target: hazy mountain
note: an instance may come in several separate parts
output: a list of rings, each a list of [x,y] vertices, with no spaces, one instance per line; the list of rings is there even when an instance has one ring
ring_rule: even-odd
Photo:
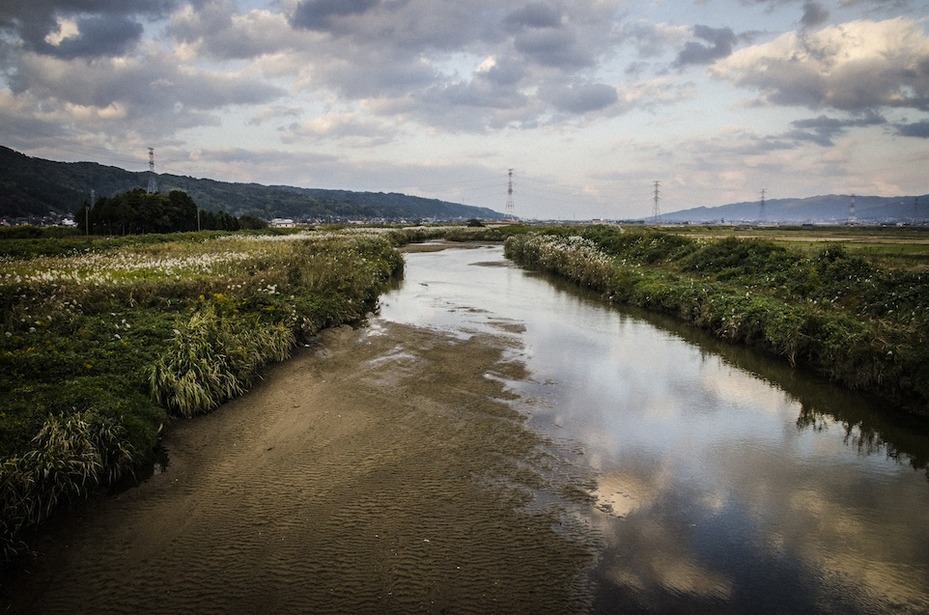
[[[665,222],[690,222],[697,223],[722,221],[736,223],[848,223],[852,218],[852,195],[825,195],[805,198],[767,199],[762,213],[760,201],[739,203],[717,206],[704,206],[662,214],[660,219]],[[929,223],[929,195],[892,197],[854,196],[854,221],[865,224],[884,223]]]
[[[466,220],[471,218],[500,219],[505,215],[490,209],[395,193],[355,192],[226,182],[160,173],[157,177],[158,190],[165,193],[178,188],[187,193],[200,208],[213,211],[221,210],[236,216],[248,214],[267,219],[279,217],[307,220],[348,219]],[[90,162],[66,163],[30,157],[0,145],[0,217],[18,217],[75,212],[89,201],[92,189],[97,196],[108,196],[148,186],[149,172],[134,172]]]

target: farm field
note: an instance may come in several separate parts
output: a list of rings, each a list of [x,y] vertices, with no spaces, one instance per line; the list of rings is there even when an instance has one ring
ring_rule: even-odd
[[[816,227],[789,226],[785,227],[733,227],[722,232],[720,227],[699,226],[673,227],[665,227],[668,231],[682,236],[720,239],[727,237],[765,240],[810,254],[822,249],[824,243],[834,243],[842,245],[851,253],[891,268],[929,270],[929,228],[919,227],[832,226]]]

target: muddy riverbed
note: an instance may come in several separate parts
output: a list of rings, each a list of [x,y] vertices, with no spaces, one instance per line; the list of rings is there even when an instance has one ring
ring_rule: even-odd
[[[585,500],[585,476],[568,472],[570,454],[528,430],[503,382],[524,376],[523,366],[509,354],[507,335],[481,335],[466,339],[385,321],[373,328],[332,330],[284,364],[271,368],[253,391],[206,417],[174,424],[164,442],[170,461],[168,468],[138,487],[96,502],[51,525],[27,571],[15,579],[9,612],[60,613],[405,612],[582,612],[589,607],[590,594],[584,571],[591,565],[593,537],[564,505]]]

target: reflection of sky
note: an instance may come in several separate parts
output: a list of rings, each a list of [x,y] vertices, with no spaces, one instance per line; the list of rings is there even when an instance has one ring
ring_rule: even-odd
[[[500,319],[523,324],[522,354],[533,380],[512,385],[530,400],[531,424],[556,436],[582,442],[586,457],[600,475],[597,500],[602,513],[593,513],[609,544],[596,571],[601,581],[598,608],[606,612],[621,605],[647,612],[683,606],[735,613],[769,603],[771,612],[929,612],[929,487],[924,476],[881,455],[864,456],[844,442],[844,430],[827,418],[821,430],[797,430],[799,404],[778,388],[669,333],[568,292],[514,268],[473,265],[502,258],[497,248],[408,255],[404,287],[384,297],[383,317],[460,332],[493,330]]]

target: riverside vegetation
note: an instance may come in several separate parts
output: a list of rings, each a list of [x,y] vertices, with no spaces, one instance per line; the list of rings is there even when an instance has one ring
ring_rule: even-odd
[[[610,301],[673,314],[726,340],[755,346],[783,357],[792,364],[809,367],[850,388],[874,393],[915,414],[929,416],[929,273],[923,267],[891,268],[856,254],[841,244],[831,243],[814,250],[792,249],[766,239],[728,237],[724,238],[689,237],[663,230],[625,230],[614,227],[593,226],[581,228],[551,228],[541,232],[512,235],[505,243],[506,255],[521,266],[552,272],[605,295]]]
[[[425,231],[372,230],[357,231],[245,234],[199,233],[84,239],[69,237],[0,241],[0,504],[0,561],[8,561],[25,549],[28,535],[62,503],[75,501],[153,461],[159,431],[171,416],[188,417],[208,411],[245,390],[265,364],[284,359],[296,343],[327,327],[363,320],[390,279],[402,272],[403,262],[395,244],[428,236]]]

